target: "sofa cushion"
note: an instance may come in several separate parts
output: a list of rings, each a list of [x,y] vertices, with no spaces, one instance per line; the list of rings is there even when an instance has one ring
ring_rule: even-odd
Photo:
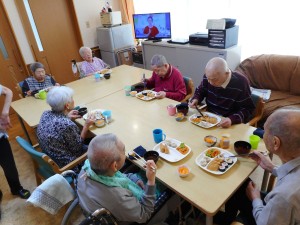
[[[300,108],[300,96],[293,95],[288,92],[274,91],[272,90],[271,96],[269,100],[266,103],[264,107],[264,109],[263,118],[265,119],[270,115],[277,109],[284,107],[295,107]]]
[[[292,94],[300,95],[300,90],[299,86],[300,80],[300,57],[296,56],[278,55],[274,55],[263,55],[253,56],[246,59],[238,66],[236,70],[247,76],[250,82],[251,86],[258,87],[256,88],[271,89],[273,93],[273,91],[278,91],[289,92]]]

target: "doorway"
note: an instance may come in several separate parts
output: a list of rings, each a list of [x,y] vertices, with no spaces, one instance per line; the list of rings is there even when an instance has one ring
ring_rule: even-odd
[[[0,84],[9,88],[12,90],[14,95],[13,100],[19,99],[19,92],[16,88],[18,82],[24,80],[27,76],[26,66],[24,62],[19,48],[8,20],[8,18],[5,10],[2,1],[0,1]],[[0,100],[0,108],[4,103],[4,99],[3,96]]]
[[[15,0],[27,37],[29,41],[35,60],[43,63],[46,69],[46,72],[52,74],[58,83],[63,84],[70,82],[76,79],[73,74],[71,67],[71,60],[82,61],[78,51],[83,42],[81,37],[73,3],[73,1],[49,0]]]

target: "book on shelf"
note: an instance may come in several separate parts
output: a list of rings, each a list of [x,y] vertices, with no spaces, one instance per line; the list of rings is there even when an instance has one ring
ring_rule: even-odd
[[[268,101],[269,99],[271,94],[271,90],[269,89],[261,89],[250,87],[251,91],[251,94],[254,94],[259,96],[262,97],[264,101]]]

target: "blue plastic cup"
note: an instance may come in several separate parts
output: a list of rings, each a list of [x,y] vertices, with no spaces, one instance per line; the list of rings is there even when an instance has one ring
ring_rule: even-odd
[[[106,117],[109,122],[111,122],[112,112],[111,110],[107,110],[103,112],[102,113],[104,117]]]
[[[94,76],[94,77],[96,81],[96,82],[100,81],[100,74],[99,73],[95,73]]]
[[[164,140],[165,140],[166,136],[163,132],[162,129],[154,129],[153,132],[153,136],[155,143],[159,143]]]

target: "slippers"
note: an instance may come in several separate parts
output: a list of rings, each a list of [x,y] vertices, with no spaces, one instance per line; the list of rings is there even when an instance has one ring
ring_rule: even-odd
[[[11,194],[16,195],[17,195],[23,199],[28,199],[30,197],[31,193],[27,190],[22,188],[23,189],[21,189],[17,192]]]

